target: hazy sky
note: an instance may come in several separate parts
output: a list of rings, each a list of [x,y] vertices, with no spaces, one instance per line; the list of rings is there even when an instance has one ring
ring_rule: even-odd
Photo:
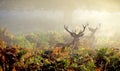
[[[102,24],[101,31],[102,29],[102,33],[100,34],[106,35],[106,31],[108,34],[108,36],[110,36],[117,32],[118,33],[119,33],[120,21],[120,0],[0,0],[0,27],[7,27],[13,32],[20,31],[18,32],[33,31],[44,31],[56,29],[63,29],[64,21],[65,21],[64,16],[64,12],[67,11],[72,11],[72,24],[70,25],[78,25],[85,24],[86,22],[90,23],[90,26],[97,26],[99,22],[100,23]]]
[[[51,9],[49,8],[54,9],[52,8],[61,9],[78,9],[76,8],[85,9],[91,9],[100,10],[115,11],[119,11],[120,9],[120,0],[0,0],[0,9],[2,9],[7,10],[5,9],[10,10],[17,9],[15,10],[24,9],[29,9],[27,10],[38,9],[44,8],[48,9],[46,8]]]

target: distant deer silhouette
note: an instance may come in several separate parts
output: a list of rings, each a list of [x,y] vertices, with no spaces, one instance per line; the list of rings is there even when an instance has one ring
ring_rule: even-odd
[[[98,29],[100,28],[101,24],[99,24],[99,26],[95,28],[89,27],[88,28],[91,33],[88,38],[89,43],[90,47],[94,47],[95,37],[95,35]]]

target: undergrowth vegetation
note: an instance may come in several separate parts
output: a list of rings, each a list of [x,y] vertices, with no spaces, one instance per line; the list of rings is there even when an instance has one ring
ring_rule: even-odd
[[[111,45],[97,46],[96,48],[92,48],[86,45],[87,42],[81,42],[82,44],[82,46],[78,45],[80,46],[76,49],[72,49],[72,51],[70,47],[65,47],[64,49],[61,47],[55,47],[54,45],[57,43],[65,42],[67,41],[65,40],[70,38],[68,37],[65,38],[65,36],[58,34],[60,33],[51,32],[47,34],[33,34],[21,36],[16,36],[10,40],[9,39],[10,44],[7,43],[9,42],[3,39],[6,38],[5,33],[4,35],[1,31],[0,36],[1,34],[3,38],[0,39],[0,71],[119,71],[120,69],[120,51],[118,43],[115,42],[117,45],[114,46],[113,41]],[[7,38],[9,38],[8,35]]]

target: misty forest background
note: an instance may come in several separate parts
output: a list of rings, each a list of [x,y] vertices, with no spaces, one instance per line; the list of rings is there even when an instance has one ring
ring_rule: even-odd
[[[69,2],[67,0],[65,1],[54,0],[50,1],[38,0],[30,0],[32,1],[24,0],[19,1],[15,0],[7,1],[9,0],[0,0],[0,26],[2,27],[6,27],[11,31],[16,34],[16,33],[18,34],[31,32],[35,32],[44,31],[44,32],[49,31],[62,31],[64,30],[63,26],[67,24],[67,25],[74,26],[71,28],[74,28],[79,25],[83,24],[88,23],[92,26],[95,26],[100,23],[102,24],[101,31],[101,35],[106,35],[107,37],[106,31],[110,33],[109,34],[108,36],[112,34],[113,35],[119,33],[119,23],[120,23],[119,19],[120,15],[119,10],[120,10],[119,5],[119,0],[114,0],[116,1],[110,0],[108,3],[108,0],[100,1],[102,0],[95,1],[97,0],[91,0],[93,1],[87,0],[84,1],[80,0],[76,1],[72,0]],[[14,27],[15,26],[17,27]]]

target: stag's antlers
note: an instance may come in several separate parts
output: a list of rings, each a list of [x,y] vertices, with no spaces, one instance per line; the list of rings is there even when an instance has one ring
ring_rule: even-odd
[[[68,31],[68,26],[65,26],[64,24],[64,28],[67,32],[72,33],[69,29]]]
[[[65,26],[64,24],[64,29],[68,32],[69,32],[71,36],[75,36],[77,34],[74,32],[70,32],[72,31],[68,30],[68,26]]]
[[[94,28],[90,27],[88,27],[89,31],[92,31],[90,32],[95,33],[101,26],[101,24],[99,24],[98,27]]]
[[[89,24],[83,25],[82,23],[83,28],[84,29],[77,34],[79,35],[83,34],[86,28]]]
[[[64,29],[71,34],[72,37],[78,37],[83,36],[83,33],[88,25],[89,24],[83,25],[82,23],[83,29],[81,32],[80,30],[78,34],[75,33],[77,32],[70,32],[72,31],[68,30],[68,26],[65,26],[64,24]]]

